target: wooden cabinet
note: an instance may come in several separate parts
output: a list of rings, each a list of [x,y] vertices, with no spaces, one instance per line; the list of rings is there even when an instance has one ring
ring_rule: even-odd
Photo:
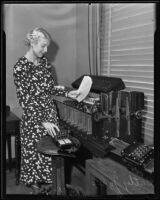
[[[9,169],[11,172],[12,166],[12,159],[11,154],[12,156],[11,149],[12,151],[11,142],[11,137],[14,136],[15,136],[15,155],[16,167],[15,171],[16,177],[16,184],[19,184],[20,168],[20,157],[21,153],[20,140],[20,120],[14,113],[10,112],[8,116],[6,118],[6,140],[8,148],[8,153],[9,165]]]

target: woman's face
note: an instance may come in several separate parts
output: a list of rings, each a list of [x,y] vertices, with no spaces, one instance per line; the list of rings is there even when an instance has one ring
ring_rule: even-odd
[[[47,52],[47,49],[49,45],[49,41],[45,38],[44,37],[40,37],[37,42],[32,43],[31,47],[34,55],[35,57],[40,58]]]

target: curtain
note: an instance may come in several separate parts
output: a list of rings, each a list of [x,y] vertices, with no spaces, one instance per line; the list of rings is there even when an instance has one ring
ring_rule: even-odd
[[[100,37],[99,33],[100,21],[100,4],[88,4],[88,39],[89,45],[88,43],[89,49],[89,58],[90,74],[95,75],[101,74],[100,73]]]

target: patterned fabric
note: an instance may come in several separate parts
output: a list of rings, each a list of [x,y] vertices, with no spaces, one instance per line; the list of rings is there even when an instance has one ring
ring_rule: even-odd
[[[24,56],[19,59],[14,67],[13,73],[14,77],[14,81],[16,88],[17,96],[20,104],[23,110],[21,125],[21,169],[20,182],[27,185],[43,182],[48,183],[52,183],[51,171],[52,173],[51,157],[40,153],[37,150],[37,143],[41,137],[47,134],[47,132],[41,123],[44,122],[51,122],[58,125],[58,120],[57,116],[56,107],[54,103],[51,99],[51,94],[54,94],[54,81],[52,76],[47,67],[47,60],[45,57],[41,58],[41,59],[38,65],[34,65],[33,62],[27,61],[29,60]]]

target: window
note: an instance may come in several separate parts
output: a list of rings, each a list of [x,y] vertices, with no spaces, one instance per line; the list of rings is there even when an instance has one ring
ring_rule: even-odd
[[[145,143],[153,143],[154,123],[154,41],[155,19],[155,5],[152,3],[136,3],[138,4],[130,3],[122,3],[120,4],[100,4],[100,24],[99,28],[100,34],[100,70],[99,68],[100,75],[104,75],[116,77],[121,77],[125,83],[126,88],[133,90],[144,92],[145,98],[145,105],[143,118],[142,123],[142,133],[144,136]]]

